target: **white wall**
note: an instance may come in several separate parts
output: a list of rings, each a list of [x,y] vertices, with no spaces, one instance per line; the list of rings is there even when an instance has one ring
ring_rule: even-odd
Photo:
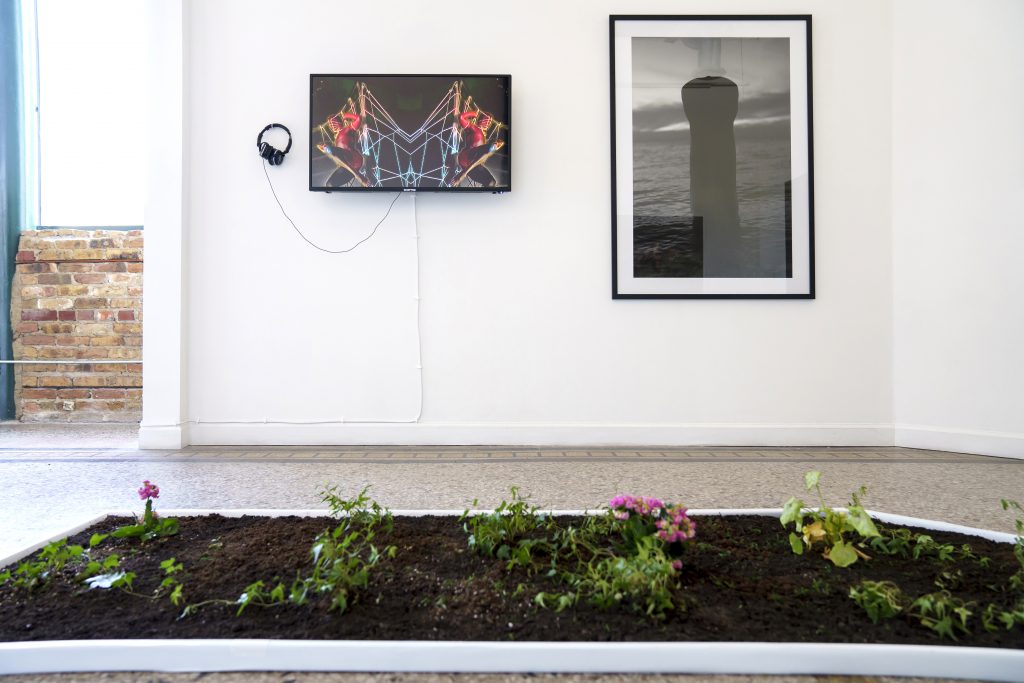
[[[1016,0],[901,0],[896,6],[893,90],[894,133],[895,365],[895,415],[897,444],[1024,457],[1024,268],[1019,264],[1024,250],[1024,223],[1020,203],[1024,186],[1024,45],[1024,4]]]
[[[891,7],[886,1],[772,3],[772,13],[813,13],[815,185],[817,301],[613,301],[610,296],[608,15],[612,13],[764,13],[765,3],[752,0],[688,2],[567,0],[480,4],[466,13],[412,0],[363,5],[343,23],[332,19],[341,6],[325,0],[289,4],[264,0],[193,2],[188,29],[188,216],[188,410],[194,443],[379,443],[892,444],[891,59]],[[375,238],[351,255],[324,255],[305,245],[281,215],[267,187],[254,142],[267,122],[282,121],[299,135],[284,166],[269,170],[289,214],[313,240],[336,249],[363,237],[392,197],[312,194],[307,189],[308,74],[312,72],[512,73],[514,190],[505,196],[418,195],[424,404],[420,424],[343,424],[342,419],[414,419],[420,410],[415,327],[416,258],[411,197],[403,196]]]

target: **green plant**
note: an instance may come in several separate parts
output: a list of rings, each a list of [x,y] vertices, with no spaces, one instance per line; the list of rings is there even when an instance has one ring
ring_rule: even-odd
[[[1021,568],[1010,578],[1010,585],[1011,589],[1020,592],[1024,592],[1024,520],[1018,515],[1015,519],[1015,524],[1016,536],[1013,553]],[[1024,509],[1016,500],[1002,499],[1000,501],[1003,510],[1008,510],[1013,509],[1020,513],[1024,513]]]
[[[966,544],[962,545],[959,549],[950,544],[942,544],[935,541],[930,535],[914,532],[904,528],[892,528],[884,527],[880,530],[880,535],[869,540],[869,545],[873,550],[887,555],[918,559],[925,557],[933,558],[943,562],[953,562],[957,559],[976,559],[984,565],[985,558],[976,558],[970,546]]]
[[[169,599],[173,605],[178,606],[183,600],[183,584],[176,575],[182,572],[184,568],[183,564],[177,561],[172,557],[161,562],[160,567],[164,570],[165,576],[158,589],[158,593],[170,588]]]
[[[0,585],[10,583],[14,588],[25,589],[31,592],[40,589],[48,583],[56,573],[63,569],[69,562],[76,562],[83,556],[84,548],[79,545],[68,545],[66,538],[49,543],[39,551],[38,559],[22,561],[14,571],[6,570],[0,573]]]
[[[784,506],[780,521],[784,527],[794,523],[795,531],[789,534],[790,546],[796,554],[802,554],[821,544],[823,556],[839,567],[847,567],[861,558],[866,560],[870,557],[856,547],[855,542],[847,539],[846,534],[857,534],[861,540],[879,536],[879,532],[860,502],[859,496],[866,493],[865,487],[851,494],[851,501],[846,511],[836,510],[826,505],[819,484],[821,474],[818,470],[805,473],[805,488],[816,491],[820,504],[818,509],[808,508],[804,501],[792,496]]]
[[[138,537],[144,540],[150,540],[158,537],[174,535],[179,532],[179,521],[175,518],[160,518],[153,509],[153,500],[159,497],[160,490],[157,485],[145,480],[142,487],[138,489],[138,494],[141,499],[146,501],[144,513],[141,523],[122,526],[114,531],[111,535],[118,538]]]
[[[921,624],[933,631],[941,637],[947,637],[953,640],[957,640],[956,633],[969,634],[968,621],[972,614],[971,604],[953,596],[947,591],[943,590],[938,592],[925,595],[918,598],[911,603],[908,613],[919,620]]]
[[[464,510],[459,520],[468,536],[468,546],[474,551],[501,559],[510,560],[515,564],[525,564],[532,562],[532,553],[537,543],[518,545],[521,539],[543,528],[549,528],[550,516],[540,511],[540,507],[528,504],[528,497],[519,496],[519,487],[511,486],[511,501],[502,500],[494,512],[475,514],[469,509]],[[473,500],[473,507],[477,505],[479,501]],[[517,555],[513,559],[514,549]]]
[[[875,581],[865,580],[850,588],[849,597],[857,604],[864,609],[871,621],[876,624],[882,619],[888,619],[894,617],[902,611],[906,602],[902,592],[896,584],[888,581]]]
[[[366,494],[371,487],[365,486],[354,498],[344,498],[338,495],[339,486],[335,485],[324,485],[319,492],[322,501],[328,505],[332,516],[336,518],[348,518],[352,523],[371,529],[380,528],[390,532],[393,527],[393,517],[390,511],[373,500]]]
[[[391,512],[368,497],[366,487],[352,499],[338,497],[336,485],[320,490],[322,500],[328,504],[339,523],[332,529],[325,530],[317,535],[310,550],[312,566],[308,574],[298,573],[289,588],[276,577],[271,583],[259,580],[249,584],[235,601],[212,599],[186,606],[180,618],[189,616],[207,604],[237,605],[236,615],[241,615],[250,606],[270,607],[289,603],[300,607],[317,598],[327,599],[330,610],[345,612],[360,590],[367,588],[373,568],[385,557],[395,557],[397,549],[394,545],[379,550],[373,543],[378,526],[391,531],[393,521]],[[169,575],[179,570],[172,558],[161,565]]]

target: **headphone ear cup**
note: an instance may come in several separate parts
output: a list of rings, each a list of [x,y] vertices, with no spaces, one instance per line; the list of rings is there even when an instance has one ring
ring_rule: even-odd
[[[283,162],[284,158],[284,153],[279,150],[275,150],[274,155],[274,164],[279,165]]]

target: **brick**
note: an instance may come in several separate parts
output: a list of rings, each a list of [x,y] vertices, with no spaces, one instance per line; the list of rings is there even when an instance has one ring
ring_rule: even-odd
[[[116,240],[110,237],[105,237],[98,239],[91,239],[88,243],[88,247],[93,248],[108,248],[118,246],[123,243],[123,240]],[[86,246],[83,242],[83,247]]]
[[[72,276],[70,274],[54,273],[43,273],[36,276],[40,284],[49,285],[70,284]]]
[[[114,347],[109,349],[109,358],[114,359],[134,360],[141,358],[141,348],[122,348]]]
[[[126,393],[125,389],[96,389],[92,390],[92,397],[99,399],[122,399],[126,398]]]
[[[108,324],[94,323],[85,323],[77,326],[77,333],[81,335],[96,336],[109,336],[112,332],[112,326]]]
[[[112,308],[121,309],[134,309],[139,307],[139,300],[132,298],[111,298],[109,304]]]
[[[88,347],[80,348],[76,350],[76,354],[77,358],[91,361],[105,359],[110,357],[111,351],[114,347],[100,346],[90,346]]]
[[[89,273],[94,272],[95,264],[89,263],[61,263],[56,264],[57,270],[62,273]]]
[[[73,310],[64,310],[59,312],[58,320],[75,320],[76,312]]]
[[[38,348],[38,357],[42,359],[72,359],[76,357],[76,353],[74,349],[63,347],[55,347],[42,347]]]
[[[16,273],[27,273],[32,274],[56,272],[56,264],[48,263],[32,263],[28,264],[16,264]]]
[[[82,374],[72,376],[71,378],[73,386],[78,387],[99,387],[104,386],[109,378],[101,374]]]
[[[39,279],[42,275],[32,274],[24,274],[18,273],[16,283],[19,283],[23,285],[29,285],[40,284]],[[49,276],[49,274],[45,274],[44,276]]]
[[[131,321],[135,320],[135,312],[132,310],[119,310],[117,313],[117,320],[122,321]]]
[[[126,291],[127,295],[131,297],[141,297],[143,293],[142,288],[137,286],[133,287],[129,286]]]
[[[136,249],[106,249],[106,258],[113,260],[141,260],[142,256],[141,252]]]
[[[141,335],[134,335],[132,336],[125,336],[124,341],[124,345],[130,347],[141,347],[143,344],[143,339]]]
[[[46,410],[52,410],[53,403],[51,400],[45,405],[42,401],[22,401],[21,408],[24,412],[31,413],[37,413]]]
[[[92,246],[89,242],[83,239],[58,239],[52,243],[60,250],[72,250],[83,249]]]
[[[69,377],[58,375],[53,376],[44,376],[38,378],[38,386],[43,387],[69,387],[73,384]]]
[[[75,302],[70,298],[54,297],[56,298],[43,298],[37,300],[37,308],[44,309],[65,310],[73,307]]]
[[[98,336],[91,338],[90,342],[92,346],[121,346],[124,342],[124,338],[121,336]]]
[[[20,341],[24,344],[29,345],[34,345],[38,346],[43,345],[51,345],[55,343],[55,337],[50,335],[32,335],[23,337]]]
[[[17,263],[29,263],[37,261],[36,253],[33,251],[18,251],[16,254],[16,259],[15,259]]]
[[[39,324],[32,322],[20,322],[15,325],[15,332],[21,334],[36,332],[39,328]]]
[[[81,273],[73,276],[75,282],[83,284],[99,284],[107,282],[108,275],[101,273]]]
[[[92,321],[96,319],[96,312],[92,310],[76,310],[76,321]]]
[[[74,308],[79,309],[89,309],[106,308],[110,301],[106,298],[92,296],[90,297],[80,297],[74,301]],[[83,289],[91,289],[92,285],[87,287],[83,286]]]
[[[90,293],[90,286],[88,285],[72,284],[74,285],[61,285],[56,288],[58,296],[79,297]]]
[[[21,320],[26,321],[35,321],[58,320],[57,311],[53,310],[23,310],[21,313]]]
[[[134,273],[143,273],[143,262],[133,262],[127,264],[127,272]]]
[[[33,286],[25,286],[20,288],[20,296],[24,298],[34,298],[51,297],[57,295],[57,288],[53,286],[45,286],[35,285]]]
[[[118,272],[127,272],[126,263],[108,262],[106,263],[100,263],[95,265],[94,268],[96,272],[103,272],[107,273]]]
[[[39,325],[40,331],[47,334],[65,334],[73,332],[75,327],[73,324],[64,322],[47,322]]]
[[[90,342],[91,337],[75,336],[65,336],[63,335],[56,338],[56,344],[59,346],[87,346]]]
[[[59,389],[61,390],[56,390],[57,398],[68,399],[81,399],[90,398],[91,390],[87,389]]]
[[[95,317],[97,321],[113,321],[115,317],[114,311],[110,310],[102,310],[100,311],[96,311]]]
[[[47,389],[27,388],[22,390],[21,395],[23,398],[30,399],[52,399],[56,397],[57,390],[52,388]]]
[[[138,323],[113,323],[113,332],[117,334],[140,335],[142,332],[142,325]]]

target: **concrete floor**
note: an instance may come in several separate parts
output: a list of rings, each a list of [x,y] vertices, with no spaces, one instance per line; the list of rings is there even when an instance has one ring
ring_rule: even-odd
[[[175,451],[142,451],[134,438],[135,426],[28,426],[3,423],[0,432],[0,557],[109,509],[142,509],[135,492],[144,478],[157,482],[162,490],[157,508],[319,508],[318,486],[336,482],[348,494],[370,485],[373,498],[394,509],[463,509],[479,498],[481,508],[493,506],[516,484],[541,506],[565,509],[596,508],[618,493],[652,495],[698,507],[779,507],[790,495],[803,495],[803,472],[820,468],[827,503],[841,506],[861,484],[869,488],[864,504],[871,509],[1013,532],[1013,516],[1000,508],[999,498],[1024,499],[1024,460],[891,448],[593,449],[579,450],[502,447],[446,448],[419,447],[301,448],[192,447]],[[716,680],[722,683],[755,679],[729,677],[513,676],[269,674],[205,675],[203,681],[374,681],[483,683],[531,680],[577,682]],[[141,674],[23,677],[27,681],[192,681],[196,676]],[[764,677],[771,682],[824,679]]]

